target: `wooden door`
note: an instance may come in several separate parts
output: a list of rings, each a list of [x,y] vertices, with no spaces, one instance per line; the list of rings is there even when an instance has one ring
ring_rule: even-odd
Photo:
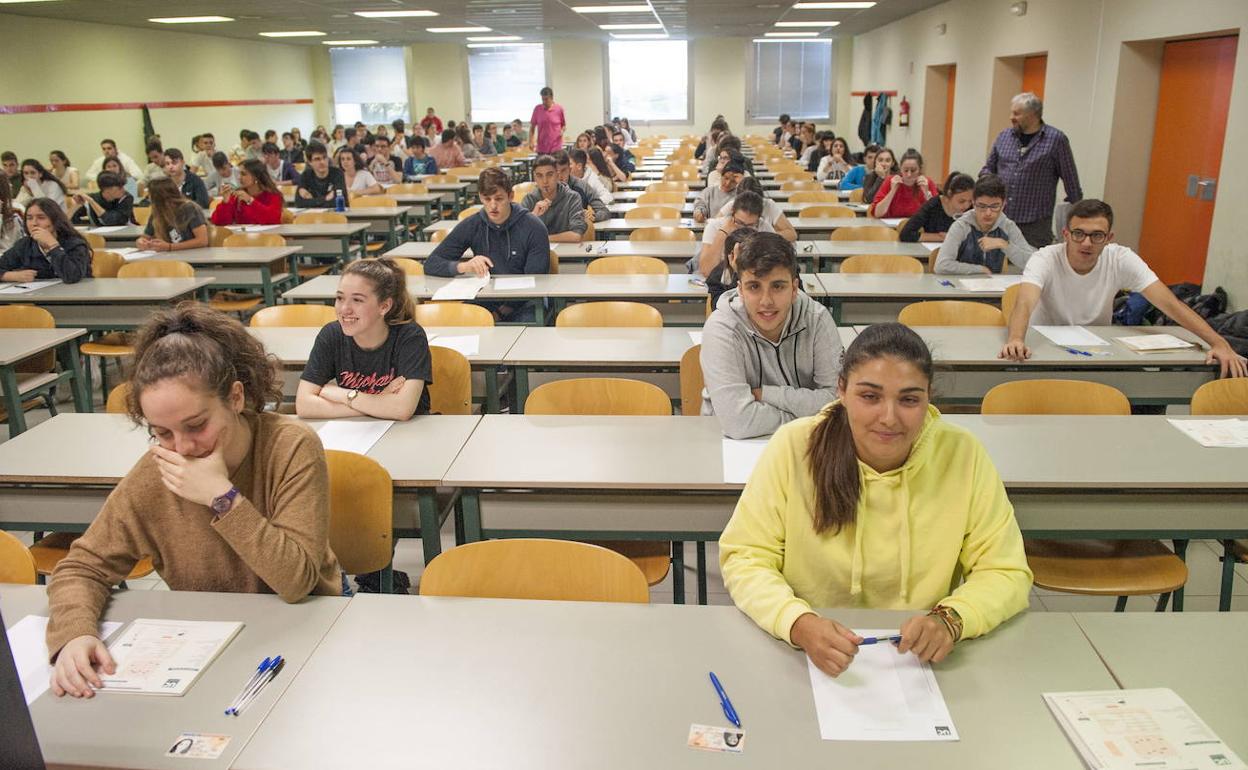
[[[956,80],[956,65],[950,65],[948,68],[944,133],[943,156],[942,170],[940,178],[935,180],[939,187],[947,177],[950,170],[950,162],[953,116]]]
[[[1165,283],[1202,283],[1223,148],[1238,39],[1237,35],[1166,43],[1163,53],[1158,102],[1147,182],[1147,191],[1139,253]]]
[[[1042,101],[1044,97],[1047,66],[1047,53],[1024,57],[1022,82],[1020,92],[1030,92],[1036,94]]]

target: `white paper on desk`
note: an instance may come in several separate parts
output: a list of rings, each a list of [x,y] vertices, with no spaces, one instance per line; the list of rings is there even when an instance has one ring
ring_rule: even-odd
[[[106,693],[165,695],[183,695],[241,629],[244,624],[236,621],[199,621],[138,618],[134,620],[108,644],[109,651],[117,665],[115,674],[99,674],[103,687],[98,691]]]
[[[1225,418],[1225,419],[1199,420],[1187,420],[1169,419],[1170,424],[1203,446],[1214,448],[1248,448],[1248,419]]]
[[[532,289],[536,288],[536,281],[534,276],[521,276],[517,277],[494,277],[494,286],[495,290],[499,291]]]
[[[912,653],[900,654],[891,642],[861,646],[849,668],[836,679],[823,673],[807,658],[810,678],[822,739],[827,740],[878,741],[958,741],[959,737],[931,668]],[[854,629],[861,636],[884,636],[896,630]]]
[[[0,289],[0,293],[7,294],[23,294],[33,292],[43,288],[62,283],[62,279],[49,279],[9,284]]]
[[[920,245],[927,249],[929,253],[943,246],[943,241],[938,242],[920,242]]]
[[[702,344],[703,336],[703,331],[689,331],[688,333],[694,345],[698,345]]]
[[[1177,350],[1186,350],[1196,347],[1194,343],[1189,342],[1169,334],[1162,333],[1120,337],[1116,340],[1136,352],[1155,352]]]
[[[447,336],[443,335],[434,335],[429,337],[428,344],[455,350],[466,357],[478,355],[480,343],[480,335]]]
[[[890,227],[894,228],[900,225],[904,218],[881,218],[881,222]]]
[[[48,661],[48,650],[46,644],[46,630],[49,618],[45,616],[27,615],[6,631],[27,705],[32,703],[49,688],[53,667]],[[99,627],[100,639],[106,639],[122,626],[122,622],[102,622]]]
[[[245,232],[262,232],[279,228],[281,226],[277,224],[266,224],[262,225],[244,225],[241,229]]]
[[[480,278],[462,278],[454,279],[435,291],[432,297],[432,301],[446,301],[471,300],[475,298],[478,293],[488,285],[489,277]]]
[[[126,263],[150,258],[156,256],[157,252],[149,250],[140,250],[134,249],[127,253],[121,255]]]
[[[722,439],[722,455],[724,479],[725,483],[739,483],[743,484],[747,482],[767,443],[768,438],[758,438],[741,440],[727,439]]]
[[[391,420],[353,419],[329,420],[317,430],[324,449],[346,451],[365,455],[372,447],[390,428],[395,423]]]
[[[1095,346],[1108,346],[1110,343],[1097,335],[1080,326],[1033,326],[1032,328],[1055,344],[1062,346],[1080,347]]]
[[[995,275],[990,277],[958,279],[957,283],[963,289],[974,292],[1002,292],[1021,281],[1022,275]]]
[[[87,230],[87,232],[94,234],[106,234],[118,232],[128,226],[97,226]]]

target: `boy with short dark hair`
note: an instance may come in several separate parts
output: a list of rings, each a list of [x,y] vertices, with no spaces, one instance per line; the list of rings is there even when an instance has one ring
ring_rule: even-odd
[[[1006,202],[1006,187],[996,175],[986,175],[976,180],[972,194],[972,209],[956,219],[950,227],[940,248],[934,268],[935,274],[953,274],[972,275],[1002,273],[1007,259],[1021,270],[1025,267],[1034,249],[1026,240],[1019,227],[1002,212]]]
[[[14,198],[21,192],[23,185],[23,178],[20,171],[18,157],[13,151],[4,151],[0,156],[0,164],[2,164],[4,173],[10,185],[11,193],[10,197]]]
[[[580,243],[587,228],[580,196],[566,184],[559,181],[558,163],[552,155],[541,155],[534,161],[533,178],[536,188],[525,196],[521,205],[536,215],[546,227],[550,242],[563,243]]]
[[[73,204],[77,209],[73,214],[72,221],[76,224],[89,224],[93,226],[114,226],[132,224],[134,199],[125,189],[123,180],[116,174],[104,172],[97,177],[98,192],[87,195],[81,192],[75,193],[72,198]]]
[[[307,164],[299,179],[294,200],[292,206],[299,208],[314,208],[335,207],[337,194],[342,194],[345,206],[350,205],[345,178],[341,169],[330,166],[327,147],[319,142],[311,142],[305,154],[308,159]]]
[[[429,141],[423,136],[411,136],[408,141],[408,150],[410,154],[404,162],[403,173],[405,179],[416,181],[418,177],[439,174],[439,169],[436,161],[428,152]]]

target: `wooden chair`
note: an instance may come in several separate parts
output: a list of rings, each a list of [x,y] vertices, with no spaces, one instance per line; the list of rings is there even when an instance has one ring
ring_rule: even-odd
[[[349,220],[344,214],[336,212],[306,212],[296,215],[293,221],[294,224],[348,224]]]
[[[468,358],[458,351],[438,345],[436,338],[430,345],[430,350],[432,365],[432,384],[428,385],[429,391],[431,412],[444,415],[472,415],[472,379],[471,366]]]
[[[624,220],[632,222],[650,220],[679,220],[681,215],[680,209],[667,206],[651,205],[645,205],[629,210],[625,213]]]
[[[332,305],[290,304],[262,308],[250,317],[249,323],[250,327],[288,327],[320,328],[338,319]]]
[[[629,235],[629,242],[668,242],[673,241],[680,242],[684,241],[697,242],[697,236],[691,229],[671,226],[661,226],[659,227],[646,227],[634,229]]]
[[[649,183],[644,190],[648,193],[657,192],[679,192],[684,197],[689,191],[689,186],[686,181],[670,180]]]
[[[431,185],[436,185],[457,184],[459,181],[457,177],[444,173],[426,177],[422,179],[422,183],[427,187]]]
[[[1211,381],[1201,385],[1192,396],[1190,410],[1192,415],[1248,415],[1248,379],[1235,378]]]
[[[548,266],[548,274],[553,275],[559,274],[560,270],[559,266],[560,262],[558,253],[552,248],[549,253]]]
[[[120,268],[117,278],[194,278],[194,269],[190,264],[176,260],[165,260],[148,259],[127,263]]]
[[[645,576],[629,559],[604,547],[571,541],[536,539],[500,539],[465,544],[444,552],[427,565],[420,579],[420,595],[425,596],[460,596],[486,598],[635,603],[649,603],[649,592]]]
[[[296,220],[296,215],[290,208],[283,208],[281,213],[280,224],[294,224]]]
[[[1003,292],[1001,300],[1002,315],[1008,325],[1010,317],[1017,302],[1018,295],[1021,289],[1021,284],[1015,284],[1010,286]],[[937,248],[933,253],[938,252]]]
[[[432,243],[436,243],[445,239],[450,233],[451,229],[439,229],[432,232],[429,237],[429,241]]]
[[[853,218],[857,215],[853,210],[843,206],[835,205],[819,205],[804,207],[798,214],[798,218]]]
[[[940,247],[932,249],[928,256],[926,267],[926,271],[934,274],[937,261],[939,257]],[[1003,303],[1003,314],[1004,312],[1004,301]],[[1008,314],[1005,315],[1008,321]]]
[[[694,158],[695,149],[682,146],[668,154],[667,160],[671,161],[675,161]]]
[[[657,191],[655,192],[645,192],[636,198],[638,205],[645,205],[664,204],[676,206],[679,212],[679,207],[684,205],[686,199],[685,193],[677,191]]]
[[[861,187],[856,189],[851,190],[847,200],[851,203],[862,203],[864,198],[864,191]]]
[[[115,252],[103,250],[95,250],[92,255],[92,276],[96,278],[115,278],[119,269],[125,262],[124,258]]]
[[[398,194],[421,195],[429,194],[428,187],[423,183],[399,183],[391,186],[386,190],[387,194]]]
[[[262,305],[264,299],[259,296],[222,291],[213,295],[208,304],[213,308],[222,312],[243,314]],[[281,247],[286,245],[286,239],[279,234],[268,232],[244,232],[231,235],[224,240],[223,246],[227,248],[256,247]],[[325,269],[315,268],[305,277],[311,277],[318,271],[322,274],[328,271],[328,266],[324,266]],[[302,278],[306,276],[302,267],[299,274]]]
[[[330,486],[330,512],[329,543],[343,569],[349,574],[365,574],[381,570],[381,591],[388,594],[393,590],[391,563],[393,550],[392,529],[393,486],[391,476],[375,459],[359,454],[336,450],[325,450]]]
[[[703,398],[704,380],[700,360],[701,344],[696,344],[689,348],[682,356],[679,367],[679,373],[681,400],[681,416],[699,416]]]
[[[1181,559],[1157,540],[1095,540],[1079,541],[1026,539],[1024,543],[1036,586],[1060,592],[1118,597],[1115,611],[1125,611],[1128,596],[1160,594],[1157,611],[1164,610],[1171,593],[1183,587],[1188,577],[1187,567]],[[1122,392],[1108,385],[1076,380],[1036,379],[1005,382],[989,389],[980,407],[983,414],[1115,415],[1130,415],[1130,403]]]
[[[893,228],[882,226],[854,226],[835,229],[831,234],[830,241],[866,241],[895,242],[899,241],[899,232]]]
[[[142,226],[146,226],[150,218],[151,214],[150,206],[133,206],[133,218],[137,225]]]
[[[844,273],[905,274],[921,274],[925,271],[923,264],[912,256],[881,254],[879,255],[862,255],[852,256],[844,260],[840,266],[840,272]]]
[[[822,203],[835,204],[839,202],[838,194],[834,191],[826,190],[801,191],[792,193],[788,198],[788,202],[793,204],[804,203]],[[850,216],[856,216],[856,212],[851,211]]]
[[[457,219],[461,221],[469,218],[482,209],[481,204],[464,208],[458,215]]]
[[[535,183],[531,182],[523,182],[513,186],[512,195],[512,201],[517,204],[521,203],[525,197],[532,191],[536,189]]]
[[[397,200],[393,197],[385,195],[369,195],[354,197],[351,202],[352,207],[361,208],[392,208],[398,205]]]
[[[483,307],[461,302],[429,302],[417,305],[415,309],[415,320],[421,327],[493,327],[495,323],[493,315]]]
[[[286,247],[286,239],[279,234],[268,232],[237,232],[225,238],[222,245],[227,248]]]
[[[223,247],[226,239],[230,237],[233,233],[229,228],[208,223],[209,247]]]
[[[776,170],[774,178],[775,180],[782,183],[796,181],[814,181],[814,175],[808,171],[794,170]]]
[[[55,417],[57,413],[55,391],[60,378],[56,370],[56,357],[54,351],[46,351],[19,361],[16,366],[18,391],[21,396],[21,408],[24,412],[42,405]],[[42,308],[31,305],[0,305],[0,329],[55,329],[55,320],[51,313]],[[9,416],[0,407],[0,419],[8,420]]]
[[[817,191],[825,189],[822,182],[806,179],[808,180],[793,180],[781,182],[780,190],[792,192],[799,191]]]
[[[663,323],[662,317],[657,309],[649,305],[637,302],[620,301],[577,302],[564,308],[556,318],[556,327],[624,327],[628,328],[643,327],[661,327]]]
[[[645,274],[666,275],[670,272],[664,261],[654,257],[638,256],[607,256],[594,259],[587,265],[586,273],[593,275],[634,275]]]
[[[406,276],[422,276],[425,274],[423,264],[419,261],[411,258],[387,257],[403,270]]]
[[[911,327],[932,326],[1005,326],[1005,321],[999,308],[985,303],[970,301],[942,300],[917,302],[904,306],[897,317],[899,322]]]
[[[35,559],[28,549],[19,539],[8,532],[0,530],[0,583],[32,585],[36,583],[37,571]]]
[[[107,248],[107,243],[103,236],[95,233],[85,232],[79,232],[80,235],[93,250],[102,250]]]
[[[128,410],[126,404],[131,388],[129,381],[123,381],[110,390],[106,399],[105,408],[106,413],[113,414],[126,414]]]
[[[696,167],[678,166],[670,166],[662,172],[664,181],[695,181],[699,179],[699,171]]]

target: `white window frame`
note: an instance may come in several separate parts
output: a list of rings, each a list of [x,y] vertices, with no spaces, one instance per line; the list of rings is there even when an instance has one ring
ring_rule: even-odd
[[[694,66],[693,49],[696,41],[676,39],[667,42],[684,42],[686,46],[686,102],[684,119],[664,120],[646,120],[628,115],[618,115],[628,119],[631,126],[667,126],[688,125],[693,123],[694,103]],[[602,49],[604,114],[603,119],[604,124],[616,116],[612,114],[610,64],[610,40]],[[616,42],[643,42],[641,41],[621,40]],[[646,42],[664,42],[658,40]]]
[[[403,62],[404,92],[404,102],[408,106],[403,114],[398,116],[409,122],[412,109],[411,100],[411,85],[408,66],[409,56],[404,46],[382,46],[378,48],[395,49],[399,51]],[[339,101],[337,90],[334,85],[333,58],[333,49],[329,52],[330,58],[330,88],[332,96],[332,104],[333,122],[348,125],[339,114]],[[371,50],[373,47],[346,47],[336,50]],[[389,124],[393,118],[383,121],[364,121],[371,124],[383,122]],[[362,104],[359,102],[341,102],[345,104]],[[362,115],[359,119],[363,120]]]
[[[756,99],[755,78],[758,64],[756,51],[758,45],[782,45],[800,42],[823,42],[818,40],[795,40],[780,40],[776,42],[760,43],[750,40],[748,50],[746,66],[746,92],[745,96],[746,122],[751,123],[774,121],[778,119],[779,115],[768,115],[758,114],[755,110]],[[829,46],[829,86],[827,112],[827,116],[801,116],[790,113],[793,120],[823,123],[836,123],[837,91],[836,40],[828,40]]]
[[[463,70],[465,74],[463,86],[464,90],[464,101],[467,118],[470,124],[496,122],[499,126],[499,134],[501,135],[501,123],[497,121],[478,121],[473,118],[472,91],[471,74],[469,56],[472,50],[465,46],[461,49]],[[543,50],[544,85],[551,87],[552,57],[550,43],[532,43],[531,45],[541,45]],[[511,116],[508,121],[518,118],[527,126],[533,109],[541,100],[540,93],[533,93],[532,105],[521,114]],[[558,101],[558,92],[555,99]]]

